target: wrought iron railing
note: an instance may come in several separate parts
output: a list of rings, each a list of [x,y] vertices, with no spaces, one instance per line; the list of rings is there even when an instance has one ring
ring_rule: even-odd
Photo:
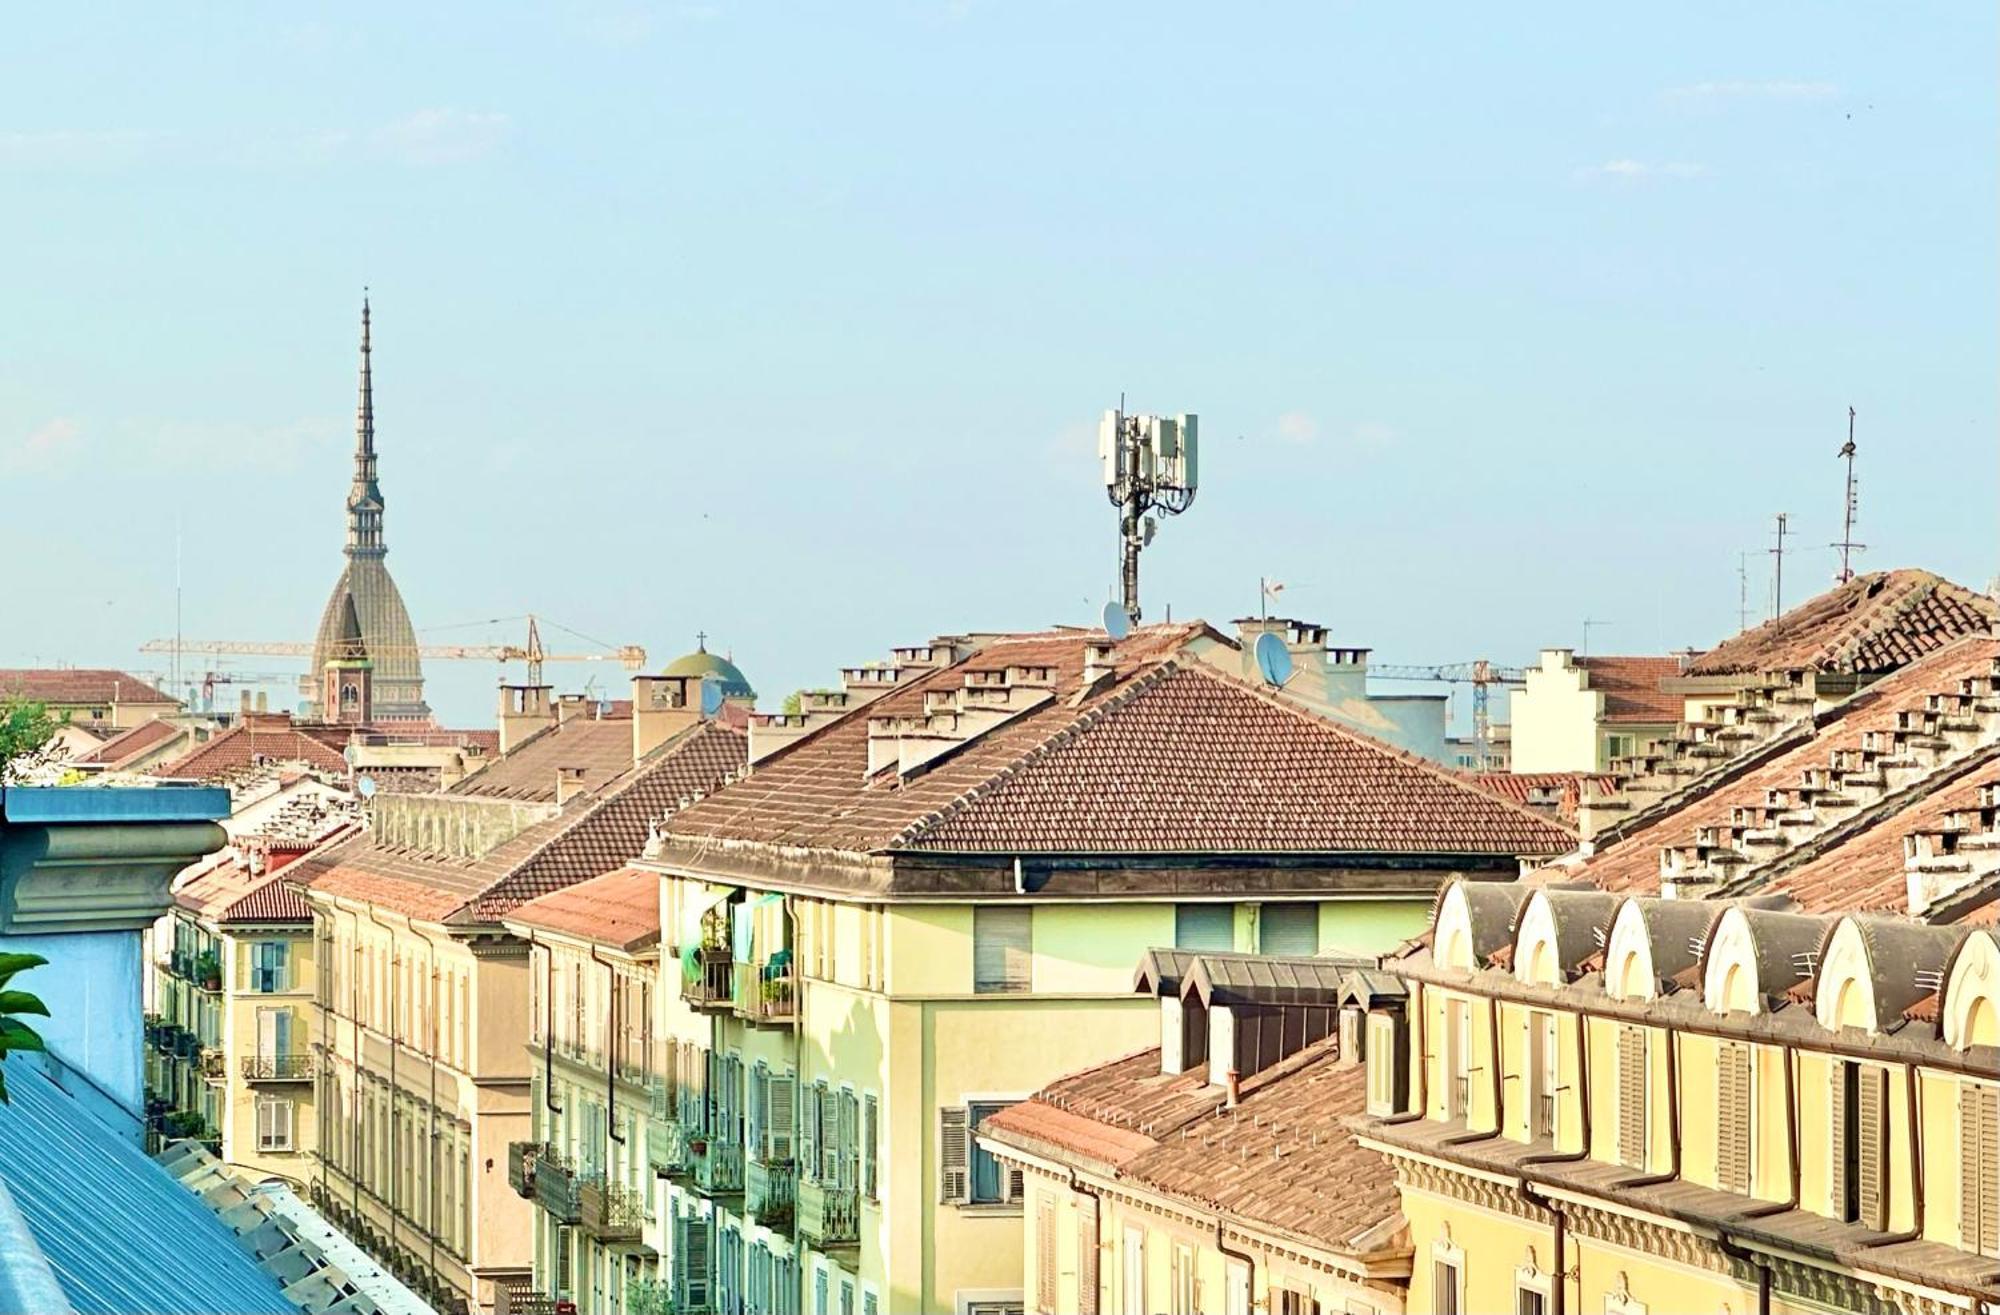
[[[610,1243],[638,1240],[644,1224],[644,1204],[642,1195],[620,1184],[610,1183],[600,1177],[578,1179],[579,1221],[582,1227],[600,1241]]]
[[[744,1187],[744,1158],[742,1145],[734,1140],[710,1136],[689,1139],[688,1144],[692,1181],[697,1190],[709,1195],[727,1195],[741,1193]]]
[[[858,1243],[860,1223],[859,1194],[857,1189],[836,1187],[811,1180],[798,1182],[796,1189],[797,1233],[810,1244],[819,1247]]]
[[[684,975],[682,985],[683,999],[692,1007],[703,1009],[730,1009],[733,1005],[733,963],[729,949],[723,946],[698,949],[692,970]]]
[[[245,1079],[252,1081],[310,1081],[315,1075],[315,1056],[310,1052],[248,1055],[242,1059],[242,1072]]]
[[[536,1159],[534,1174],[535,1200],[558,1224],[576,1224],[580,1218],[579,1182],[575,1168],[561,1157],[545,1149]]]
[[[795,1199],[796,1172],[791,1164],[769,1164],[752,1159],[745,1167],[745,1212],[763,1226],[778,1231],[788,1228],[793,1215]]]

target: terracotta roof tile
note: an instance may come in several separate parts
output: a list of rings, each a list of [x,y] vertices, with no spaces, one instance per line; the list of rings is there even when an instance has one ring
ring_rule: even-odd
[[[1583,789],[1586,783],[1594,783],[1601,798],[1617,794],[1620,778],[1611,774],[1570,772],[1519,773],[1503,772],[1473,773],[1469,778],[1479,787],[1519,805],[1534,807],[1531,801],[1538,796],[1552,795],[1557,799],[1556,816],[1565,823],[1574,823],[1577,817]]]
[[[1663,692],[1660,681],[1682,675],[1680,659],[1670,657],[1640,656],[1594,656],[1574,658],[1574,665],[1587,672],[1589,688],[1604,695],[1604,720],[1610,723],[1677,725],[1682,719],[1684,707],[1682,696]]]
[[[452,794],[537,801],[554,801],[558,772],[573,769],[581,771],[578,783],[583,790],[595,790],[632,766],[633,730],[631,721],[579,716],[533,735],[506,754],[451,788]]]
[[[160,777],[222,781],[262,765],[294,762],[344,777],[350,770],[340,748],[328,740],[344,744],[352,727],[320,727],[289,723],[289,718],[258,719],[230,728],[175,760],[152,767],[149,773]]]
[[[1113,675],[1079,698],[1086,634],[999,638],[959,664],[917,679],[762,762],[748,778],[673,816],[667,827],[675,837],[744,839],[777,845],[858,852],[917,851],[1040,853],[1382,852],[1552,854],[1568,850],[1574,838],[1544,817],[1501,801],[1440,768],[1304,712],[1179,652],[1204,626],[1146,627],[1116,647]],[[968,673],[1010,666],[1053,668],[1056,696],[899,781],[893,772],[867,777],[870,717],[921,713],[927,692],[957,688]]]
[[[1759,673],[1798,670],[1875,674],[1891,671],[1970,634],[1990,634],[1999,611],[1991,599],[1923,570],[1902,569],[1864,574],[1710,650],[1690,664],[1688,675]]]
[[[580,938],[630,953],[658,944],[660,937],[660,877],[656,872],[622,868],[517,905],[505,918],[510,926],[517,924]]]
[[[97,704],[177,704],[177,700],[129,673],[113,669],[57,668],[53,669],[0,669],[0,699],[16,699],[60,705]]]

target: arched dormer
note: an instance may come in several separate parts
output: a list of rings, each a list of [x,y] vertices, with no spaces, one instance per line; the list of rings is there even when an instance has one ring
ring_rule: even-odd
[[[1543,889],[1535,891],[1520,912],[1513,956],[1513,971],[1520,982],[1557,987],[1573,979],[1580,964],[1598,948],[1598,935],[1617,903],[1616,896],[1596,891]]]
[[[1517,883],[1475,882],[1459,879],[1448,885],[1440,895],[1433,924],[1432,955],[1438,966],[1475,971],[1485,966],[1491,954],[1513,942],[1516,917],[1532,888]]]
[[[1961,1052],[1975,1046],[2000,1047],[2000,934],[1984,929],[1971,931],[1959,945],[1950,962],[1941,998],[1941,1018],[1944,1042]]]
[[[1823,918],[1734,904],[1717,917],[1705,945],[1701,961],[1704,1005],[1715,1013],[1739,1012],[1755,1014],[1764,1012],[1767,1002],[1813,976],[1826,933]]]
[[[1662,993],[1666,983],[1696,964],[1717,916],[1713,908],[1696,901],[1631,898],[1622,901],[1613,915],[1605,946],[1604,987],[1612,997],[1628,999],[1654,999]]]
[[[1878,1033],[1896,1025],[1910,1006],[1931,993],[1932,985],[1942,978],[1947,961],[1965,933],[1963,929],[1939,927],[1893,919],[1847,915],[1828,931],[1821,954],[1814,1012],[1822,1026],[1832,1030],[1850,1026]]]
[[[1877,999],[1875,971],[1868,942],[1857,919],[1844,916],[1828,932],[1821,956],[1821,965],[1815,990],[1815,1013],[1822,1027],[1832,1030],[1853,1026],[1873,1033],[1885,1024]]]

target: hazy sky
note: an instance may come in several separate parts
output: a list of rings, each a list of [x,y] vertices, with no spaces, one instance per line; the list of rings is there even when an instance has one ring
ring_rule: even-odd
[[[1996,572],[1996,13],[1994,5],[1485,5],[845,4],[183,6],[17,12],[0,47],[0,556],[0,662],[147,665],[136,645],[173,629],[175,523],[181,524],[188,636],[308,640],[340,563],[361,287],[375,291],[378,425],[390,560],[421,634],[438,641],[512,638],[519,626],[441,628],[532,611],[666,660],[708,630],[767,697],[939,632],[1090,620],[1115,581],[1114,522],[1096,479],[1094,416],[1126,392],[1134,409],[1202,414],[1204,489],[1145,556],[1147,611],[1224,620],[1254,608],[1260,574],[1288,582],[1282,604],[1389,661],[1524,660],[1599,617],[1598,652],[1711,643],[1736,627],[1738,552],[1768,547],[1772,512],[1793,514],[1787,597],[1822,587],[1833,569],[1846,407],[1859,408],[1865,563],[1925,565],[1979,586]],[[490,665],[432,663],[433,704],[458,724],[490,719]],[[1769,558],[1752,562],[1752,610],[1768,602]]]

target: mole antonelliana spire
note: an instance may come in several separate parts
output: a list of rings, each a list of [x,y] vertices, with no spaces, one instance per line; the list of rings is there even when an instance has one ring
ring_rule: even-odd
[[[313,684],[330,660],[337,660],[351,639],[346,622],[350,605],[372,663],[372,709],[374,720],[385,722],[429,721],[430,711],[423,698],[423,679],[415,634],[400,593],[387,568],[383,525],[384,501],[379,481],[372,371],[372,310],[369,298],[363,296],[354,470],[346,502],[346,564],[324,608],[315,644]],[[338,710],[318,707],[317,714],[330,720]]]

